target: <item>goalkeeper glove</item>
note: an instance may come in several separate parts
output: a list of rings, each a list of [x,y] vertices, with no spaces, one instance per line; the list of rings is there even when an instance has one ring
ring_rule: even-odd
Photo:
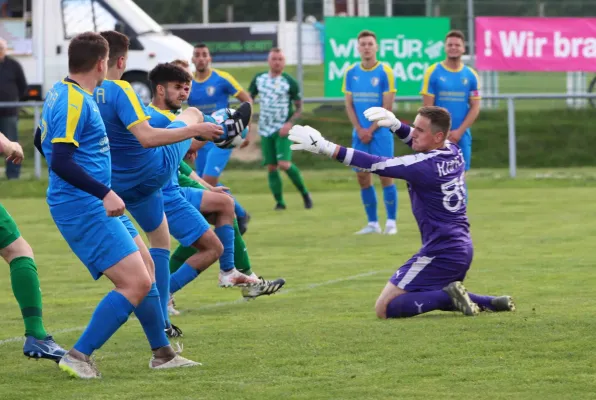
[[[291,145],[291,150],[305,150],[315,154],[323,154],[332,157],[338,145],[324,139],[320,132],[309,126],[294,125],[289,132],[289,139],[296,143]]]
[[[401,123],[395,116],[392,112],[384,108],[380,107],[372,107],[364,111],[364,115],[369,121],[373,122],[377,122],[378,125],[382,127],[388,127],[394,133],[401,127]]]

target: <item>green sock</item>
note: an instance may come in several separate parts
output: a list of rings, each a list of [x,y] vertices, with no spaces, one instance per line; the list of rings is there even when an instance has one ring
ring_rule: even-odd
[[[251,266],[247,248],[242,236],[239,231],[237,220],[238,219],[234,219],[234,231],[235,235],[234,246],[234,263],[237,270],[244,274],[248,275],[252,274]]]
[[[169,266],[170,268],[170,273],[172,274],[178,270],[186,261],[186,260],[198,251],[194,248],[190,247],[186,247],[179,245],[177,249],[171,254]]]
[[[282,191],[282,182],[281,177],[278,170],[273,170],[275,171],[270,171],[268,176],[269,184],[270,189],[275,199],[278,204],[285,205],[283,198]]]
[[[290,168],[286,171],[287,174],[293,183],[300,192],[300,193],[304,195],[308,194],[308,192],[304,184],[303,178],[300,171],[296,165],[292,164]]]
[[[25,326],[25,335],[34,337],[41,340],[48,336],[43,324],[42,313],[42,298],[38,274],[34,259],[27,257],[17,257],[10,262],[10,274],[13,293],[20,307]]]

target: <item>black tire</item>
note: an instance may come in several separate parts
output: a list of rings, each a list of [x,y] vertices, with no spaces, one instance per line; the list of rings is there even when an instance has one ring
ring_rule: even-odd
[[[152,96],[152,92],[150,82],[148,79],[147,73],[137,72],[132,72],[130,73],[125,73],[122,78],[124,80],[129,82],[135,91],[141,98],[141,99],[145,105],[150,104]]]
[[[592,80],[588,88],[588,93],[592,94],[593,93],[595,92],[596,88],[596,75]],[[594,98],[590,98],[588,99],[592,107],[596,107],[596,99]]]

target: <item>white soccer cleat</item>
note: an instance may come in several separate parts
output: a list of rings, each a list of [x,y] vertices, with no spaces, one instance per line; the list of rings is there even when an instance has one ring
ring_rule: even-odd
[[[385,226],[385,228],[383,234],[388,235],[396,235],[398,231],[396,225],[395,221],[392,221],[388,220]]]
[[[234,268],[230,271],[226,272],[220,270],[219,277],[219,287],[244,287],[259,284],[260,282],[258,278],[250,276],[243,274]]]
[[[380,226],[376,223],[370,223],[362,229],[354,233],[357,235],[374,234],[379,234],[382,232]]]
[[[479,306],[471,300],[465,287],[460,281],[456,281],[451,283],[444,288],[443,289],[449,296],[451,298],[454,308],[458,311],[467,316],[475,316],[479,314],[480,310]]]
[[[153,363],[154,358],[151,359],[148,366],[152,369],[168,369],[186,367],[198,366],[203,365],[199,362],[196,362],[185,358],[177,354],[174,358],[167,362],[153,367]]]
[[[86,379],[92,379],[101,378],[101,375],[96,366],[94,360],[88,357],[86,360],[82,360],[75,358],[69,353],[63,356],[59,363],[59,368],[67,373],[71,376],[75,378]]]
[[[174,297],[175,296],[171,295],[170,296],[167,307],[168,313],[171,317],[172,315],[176,316],[181,314],[180,313],[179,311],[175,309],[175,304]]]

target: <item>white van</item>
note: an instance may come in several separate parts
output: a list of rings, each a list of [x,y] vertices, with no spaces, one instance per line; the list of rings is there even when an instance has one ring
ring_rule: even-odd
[[[8,14],[5,7],[0,18],[0,34],[9,42],[9,51],[22,65],[28,82],[31,88],[29,98],[42,98],[44,93],[57,81],[65,77],[68,73],[67,56],[69,42],[72,37],[86,31],[116,30],[127,35],[131,41],[127,69],[122,79],[128,81],[147,104],[152,96],[147,74],[156,64],[181,59],[191,61],[193,46],[180,38],[166,31],[131,0],[8,0],[8,7]]]

